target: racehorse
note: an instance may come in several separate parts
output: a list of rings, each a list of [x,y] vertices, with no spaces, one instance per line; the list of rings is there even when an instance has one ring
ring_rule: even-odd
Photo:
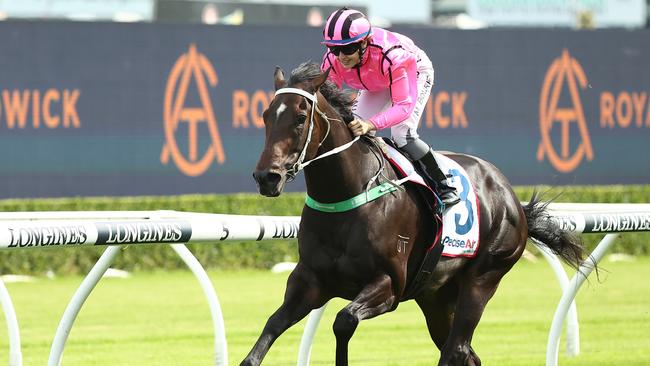
[[[416,189],[409,185],[358,207],[344,212],[323,212],[307,206],[303,208],[298,236],[299,261],[289,277],[283,303],[268,320],[258,340],[241,365],[259,365],[274,341],[288,328],[335,296],[352,301],[336,315],[333,327],[336,339],[336,366],[348,365],[348,344],[360,321],[395,310],[400,302],[414,299],[424,314],[431,338],[440,351],[439,365],[481,365],[480,360],[471,345],[472,336],[488,301],[494,294],[500,281],[522,255],[528,237],[538,239],[571,265],[577,266],[583,255],[583,247],[577,238],[562,230],[546,211],[548,202],[541,202],[537,194],[523,207],[507,180],[494,165],[476,157],[462,154],[445,154],[465,168],[474,186],[480,203],[480,245],[475,258],[442,257],[431,274],[412,291],[405,291],[416,277],[426,250],[434,239],[437,227],[429,206],[424,203]],[[332,203],[346,200],[367,190],[368,182],[380,172],[385,178],[396,178],[396,173],[383,159],[369,138],[355,141],[345,122],[353,119],[351,98],[327,79],[328,71],[322,73],[317,64],[305,63],[293,70],[288,84],[280,67],[274,73],[276,95],[263,114],[265,126],[265,144],[253,175],[262,196],[279,196],[285,185],[303,166],[308,196],[319,202]]]

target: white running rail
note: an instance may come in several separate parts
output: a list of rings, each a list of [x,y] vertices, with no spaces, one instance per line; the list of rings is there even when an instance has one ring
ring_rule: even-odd
[[[300,217],[231,215],[162,211],[69,211],[64,212],[32,212],[0,213],[0,250],[15,250],[40,247],[89,246],[107,246],[106,251],[84,280],[66,309],[54,339],[48,366],[59,366],[67,337],[81,306],[119,251],[118,245],[149,244],[159,243],[170,244],[195,274],[208,300],[215,329],[215,365],[223,366],[228,364],[227,348],[221,311],[216,293],[204,270],[182,243],[243,240],[296,239]],[[578,233],[607,233],[605,237],[581,266],[579,272],[570,280],[557,257],[543,246],[536,243],[554,271],[563,292],[552,322],[547,345],[546,366],[558,366],[559,341],[563,322],[568,314],[567,341],[567,353],[574,356],[580,353],[577,313],[574,300],[581,285],[614,242],[619,233],[650,231],[650,204],[582,204],[554,203],[549,206],[552,216],[564,229]],[[18,325],[8,292],[0,280],[0,297],[10,335],[10,366],[22,366]],[[300,346],[297,366],[309,366],[311,345],[325,306],[310,313]]]
[[[214,326],[215,338],[215,366],[228,366],[228,358],[224,324],[218,297],[206,272],[184,244],[193,242],[241,241],[283,239],[296,239],[299,222],[299,217],[256,216],[211,214],[170,211],[69,211],[65,212],[0,212],[0,250],[22,250],[30,248],[48,247],[52,248],[75,246],[106,246],[106,250],[91,270],[73,296],[62,317],[53,340],[47,366],[57,366],[61,364],[65,343],[81,307],[120,251],[120,245],[169,244],[188,266],[198,280],[208,301]],[[4,284],[0,279],[0,302],[3,308],[9,332],[10,355],[9,366],[22,366],[22,359],[19,328],[12,302]]]

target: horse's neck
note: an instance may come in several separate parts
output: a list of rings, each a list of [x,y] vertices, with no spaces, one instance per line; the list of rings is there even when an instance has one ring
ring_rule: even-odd
[[[380,166],[377,156],[380,152],[373,153],[368,145],[359,140],[343,151],[319,160],[305,169],[305,176],[308,195],[317,201],[325,203],[337,202],[348,199],[364,191],[369,180],[377,173]],[[343,145],[351,140],[347,127],[340,123],[332,123],[331,133],[325,140],[319,150],[318,155]]]

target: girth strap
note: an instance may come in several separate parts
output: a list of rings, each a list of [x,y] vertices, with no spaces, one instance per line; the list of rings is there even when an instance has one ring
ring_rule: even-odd
[[[402,300],[406,299],[415,298],[422,289],[421,286],[431,278],[432,274],[442,255],[445,246],[440,241],[442,230],[442,219],[439,215],[435,215],[435,218],[438,223],[438,229],[432,246],[429,247],[426,252],[419,269],[414,278],[407,286],[403,293]]]

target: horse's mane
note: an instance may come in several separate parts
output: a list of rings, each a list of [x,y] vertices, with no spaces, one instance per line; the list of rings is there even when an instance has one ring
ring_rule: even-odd
[[[353,120],[354,116],[352,110],[355,100],[351,92],[339,89],[334,83],[327,79],[324,84],[319,88],[321,93],[334,109],[338,111],[344,121],[347,123]],[[321,74],[320,66],[313,62],[306,62],[301,64],[292,71],[289,80],[289,86],[294,86],[300,83],[309,82]]]

